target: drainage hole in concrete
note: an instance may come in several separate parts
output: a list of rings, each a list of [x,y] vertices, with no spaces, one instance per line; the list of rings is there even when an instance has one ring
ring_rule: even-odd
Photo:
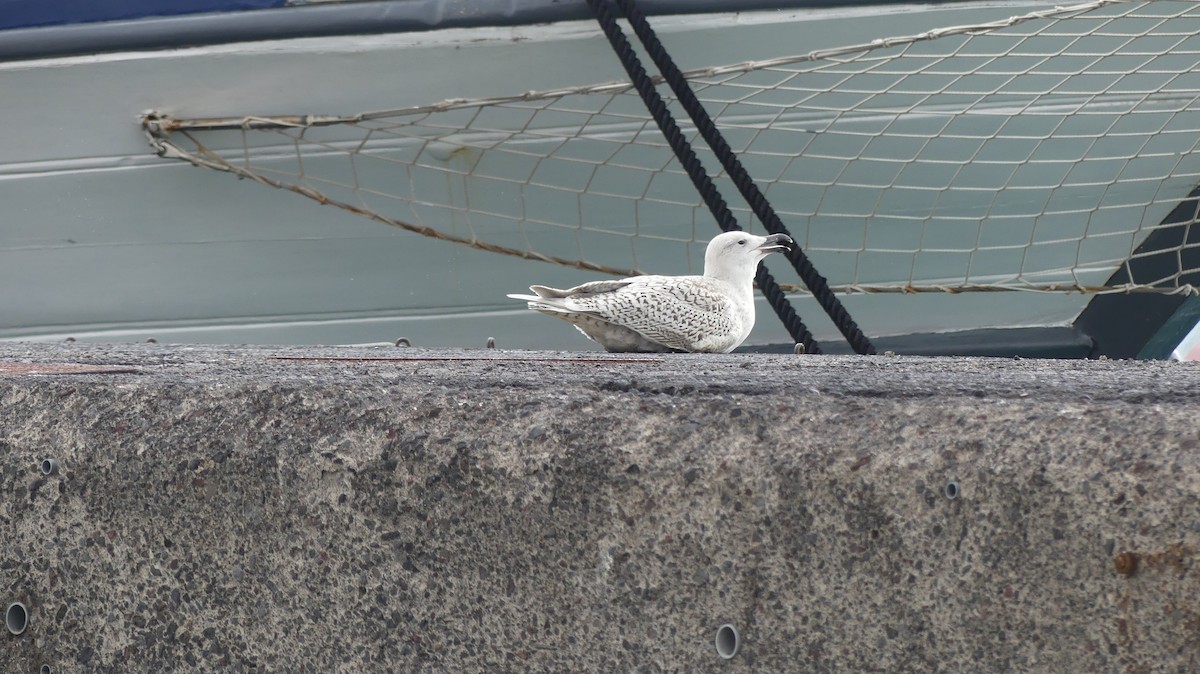
[[[28,612],[24,604],[17,602],[10,604],[6,612],[6,625],[9,631],[14,635],[19,635],[25,631],[28,625]]]
[[[960,494],[960,486],[958,482],[954,480],[950,480],[944,487],[944,494],[948,499],[953,500],[957,498]]]
[[[723,658],[728,659],[733,658],[739,650],[740,644],[740,637],[735,627],[730,624],[724,624],[717,629],[715,639],[715,645],[718,655]]]

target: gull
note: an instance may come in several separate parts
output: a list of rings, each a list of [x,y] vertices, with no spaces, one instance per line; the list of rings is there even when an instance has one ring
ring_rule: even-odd
[[[781,233],[763,237],[736,230],[713,237],[706,248],[704,274],[684,276],[645,275],[616,280],[590,282],[566,290],[537,285],[529,286],[534,295],[510,294],[510,298],[526,301],[530,309],[570,322],[585,335],[611,352],[699,352],[728,353],[741,344],[750,333],[755,321],[753,282],[759,262],[770,253],[787,249],[793,239]]]

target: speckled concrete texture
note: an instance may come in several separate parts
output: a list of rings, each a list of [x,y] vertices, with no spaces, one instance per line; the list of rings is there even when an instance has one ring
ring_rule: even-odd
[[[0,672],[28,672],[233,672],[1183,672],[1200,670],[1200,368],[1191,364],[751,355],[622,357],[544,352],[2,344],[0,348],[0,604],[23,601],[31,615],[23,635],[0,634]],[[723,623],[736,625],[743,643],[733,659],[719,658],[712,640]],[[59,463],[55,475],[39,471],[44,457]]]

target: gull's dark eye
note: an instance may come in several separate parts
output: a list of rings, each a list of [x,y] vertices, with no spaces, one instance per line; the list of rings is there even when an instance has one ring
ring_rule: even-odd
[[[748,242],[744,239],[738,241],[738,245],[744,245]]]

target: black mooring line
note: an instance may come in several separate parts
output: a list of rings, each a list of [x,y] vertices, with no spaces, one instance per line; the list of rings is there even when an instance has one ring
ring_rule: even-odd
[[[736,231],[741,229],[727,205],[656,90],[653,83],[603,0],[588,0],[597,20],[655,122],[723,231]],[[783,292],[764,265],[759,265],[755,280],[795,342],[804,344],[806,353],[821,353],[819,345],[791,306]]]
[[[780,219],[733,152],[638,8],[635,0],[616,0],[672,90],[755,214],[771,233],[790,234]],[[597,19],[646,105],[723,230],[738,229],[736,222],[658,94],[609,11],[605,0],[588,0]],[[786,255],[799,275],[854,350],[860,354],[875,354],[875,348],[830,289],[825,278],[819,274],[807,256],[798,246],[793,246]],[[757,281],[794,340],[804,344],[808,353],[820,353],[820,348],[764,266],[760,267]]]

